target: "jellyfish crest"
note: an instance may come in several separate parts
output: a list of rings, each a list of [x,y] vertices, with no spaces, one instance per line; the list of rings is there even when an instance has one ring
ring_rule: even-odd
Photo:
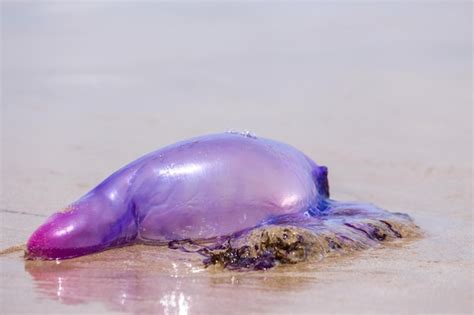
[[[315,173],[315,179],[318,189],[318,191],[319,195],[325,198],[329,198],[330,196],[329,186],[328,177],[328,168],[325,166],[321,166],[316,169]]]

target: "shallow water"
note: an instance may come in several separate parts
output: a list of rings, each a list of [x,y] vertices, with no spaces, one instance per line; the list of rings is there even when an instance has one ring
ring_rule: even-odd
[[[35,300],[59,310],[68,310],[66,306],[81,305],[90,306],[84,309],[94,310],[99,303],[109,311],[132,313],[171,313],[169,314],[220,312],[240,313],[244,312],[262,312],[271,313],[280,311],[289,312],[293,310],[306,311],[304,307],[296,305],[289,300],[289,296],[275,298],[278,294],[293,295],[314,290],[314,285],[325,287],[324,273],[331,272],[331,265],[349,263],[345,258],[331,258],[323,263],[314,261],[296,265],[287,265],[264,272],[230,272],[217,267],[204,268],[198,256],[194,260],[187,254],[168,250],[164,247],[144,246],[137,245],[120,249],[111,250],[90,256],[59,262],[21,261],[20,257],[3,258],[2,264],[10,273],[15,275],[11,280],[20,288],[34,291]],[[254,297],[251,292],[258,293]],[[242,304],[238,301],[248,301]]]
[[[472,313],[473,288],[472,163],[472,90],[471,5],[446,3],[340,5],[324,4],[275,5],[234,3],[227,6],[212,4],[108,4],[96,2],[58,5],[43,2],[32,4],[2,1],[2,54],[1,249],[23,243],[46,216],[81,196],[115,170],[147,152],[184,138],[238,128],[294,145],[316,161],[328,166],[332,197],[338,200],[371,202],[385,209],[411,214],[424,236],[411,242],[391,243],[349,255],[253,272],[238,272],[203,268],[199,256],[189,264],[189,255],[176,251],[146,247],[130,247],[65,262],[24,262],[20,251],[0,257],[0,313],[160,313],[167,314],[306,313]]]
[[[472,265],[460,261],[464,259],[454,248],[441,254],[435,251],[440,247],[446,249],[450,239],[436,242],[428,237],[422,240],[390,243],[372,250],[356,252],[349,256],[332,256],[320,261],[316,259],[303,263],[281,266],[265,271],[242,272],[230,271],[217,267],[203,268],[200,255],[194,256],[162,247],[138,245],[108,251],[75,259],[58,262],[52,261],[24,261],[18,253],[1,258],[2,272],[9,285],[2,288],[2,295],[15,290],[21,294],[10,295],[5,312],[28,312],[32,310],[24,304],[25,298],[39,308],[39,312],[97,312],[103,310],[113,313],[161,313],[166,314],[225,313],[305,313],[315,309],[319,312],[340,312],[349,309],[353,312],[392,312],[400,297],[413,312],[453,312],[466,310],[467,305],[460,304],[459,300],[469,302],[469,280],[464,277],[465,269]],[[442,301],[430,301],[431,297],[446,294],[454,299]],[[422,288],[426,291],[422,294],[416,293]],[[449,274],[449,281],[445,278],[444,273]],[[459,294],[453,296],[452,289]],[[455,228],[452,222],[449,227]]]

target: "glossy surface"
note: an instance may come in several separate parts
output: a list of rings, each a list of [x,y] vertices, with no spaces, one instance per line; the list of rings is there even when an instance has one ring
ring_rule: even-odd
[[[200,137],[177,143],[151,153],[120,169],[79,200],[49,218],[30,238],[27,245],[29,258],[40,258],[49,259],[74,257],[98,251],[110,247],[138,242],[161,242],[186,239],[207,239],[231,234],[263,224],[278,216],[295,213],[305,213],[315,215],[326,210],[326,200],[329,195],[327,181],[327,168],[318,166],[301,152],[290,146],[271,140],[261,139],[251,135],[232,132]]]

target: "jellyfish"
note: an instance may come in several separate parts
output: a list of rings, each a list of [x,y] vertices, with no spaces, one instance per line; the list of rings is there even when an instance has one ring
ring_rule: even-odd
[[[50,216],[29,238],[26,248],[26,259],[54,260],[72,258],[122,246],[137,244],[164,245],[172,249],[201,254],[205,265],[221,265],[230,269],[267,269],[279,264],[302,262],[313,256],[325,256],[331,253],[343,253],[376,246],[382,242],[409,237],[417,234],[417,227],[407,214],[389,212],[369,203],[335,201],[330,198],[327,167],[319,165],[302,152],[291,146],[277,141],[257,137],[251,133],[228,132],[202,136],[175,143],[143,156],[118,170],[78,200]]]

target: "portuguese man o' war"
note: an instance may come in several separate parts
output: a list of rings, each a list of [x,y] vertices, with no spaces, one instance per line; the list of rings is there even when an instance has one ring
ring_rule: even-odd
[[[267,269],[279,263],[293,263],[305,260],[312,255],[324,256],[331,252],[346,252],[355,249],[373,247],[381,242],[416,234],[416,227],[408,215],[388,212],[370,204],[338,202],[329,198],[328,171],[326,167],[318,165],[303,153],[290,146],[276,141],[260,138],[248,133],[230,132],[199,137],[173,144],[148,154],[121,168],[77,201],[49,217],[28,239],[26,254],[27,259],[65,259],[94,253],[111,248],[135,244],[167,245],[171,248],[202,254],[206,265],[219,264],[231,269],[249,268],[254,269]]]

